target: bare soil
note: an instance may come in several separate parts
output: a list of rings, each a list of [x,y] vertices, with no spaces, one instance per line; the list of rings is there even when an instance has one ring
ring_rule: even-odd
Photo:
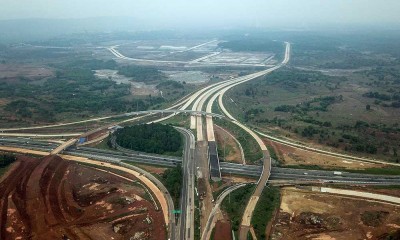
[[[289,240],[306,239],[323,239],[321,240],[341,239],[345,240],[352,239],[384,239],[388,234],[400,230],[400,206],[376,202],[366,201],[362,199],[346,198],[340,196],[325,194],[292,188],[283,188],[280,209],[273,223],[272,239],[276,240],[281,239]]]
[[[239,146],[229,133],[224,129],[216,125],[214,125],[215,135],[218,146],[223,151],[224,145],[225,147],[225,155],[226,153],[225,161],[229,162],[242,163],[244,163],[243,162]]]
[[[372,168],[376,168],[383,167],[383,165],[379,164],[370,163],[347,160],[342,158],[330,156],[309,151],[293,147],[270,141],[271,140],[264,139],[265,143],[274,147],[278,156],[282,161],[282,165],[317,165],[321,167],[332,168],[360,169]]]
[[[88,137],[87,135],[87,141],[91,141],[96,139],[106,134],[108,134],[108,129],[106,129],[104,130],[98,131],[89,135]]]
[[[162,211],[156,211],[153,203],[145,199],[145,191],[141,186],[118,176],[104,171],[99,171],[90,167],[83,166],[73,162],[64,160],[57,156],[48,156],[41,159],[37,159],[24,156],[19,156],[16,164],[5,177],[0,184],[0,207],[1,213],[0,224],[1,228],[0,239],[127,239],[134,237],[133,239],[166,239],[166,229]]]
[[[10,100],[4,98],[0,98],[0,107],[7,105],[10,101]]]
[[[151,166],[147,165],[142,165],[138,164],[137,166],[153,174],[159,175],[161,177],[163,174],[167,169],[167,168]]]
[[[232,239],[232,234],[231,225],[229,221],[222,220],[218,220],[220,221],[217,221],[215,227],[214,240],[223,240]]]
[[[39,67],[31,65],[15,64],[0,64],[0,81],[5,82],[16,82],[21,81],[22,76],[26,81],[28,81],[37,80],[52,76],[54,75],[52,70],[43,67]]]

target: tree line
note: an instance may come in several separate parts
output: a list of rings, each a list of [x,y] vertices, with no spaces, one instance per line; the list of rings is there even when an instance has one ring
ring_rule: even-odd
[[[135,125],[127,127],[120,129],[115,133],[116,137],[116,143],[122,147],[137,151],[141,151],[151,153],[162,154],[169,153],[174,154],[178,154],[182,147],[182,137],[179,132],[172,127],[173,126],[152,123],[154,124],[147,124]]]

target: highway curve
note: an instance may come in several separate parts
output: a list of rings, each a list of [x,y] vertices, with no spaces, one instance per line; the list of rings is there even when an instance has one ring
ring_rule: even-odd
[[[4,176],[0,185],[0,211],[2,212],[0,220],[0,239],[31,239],[35,240],[60,239],[126,239],[138,233],[149,239],[164,239],[167,234],[163,214],[156,201],[144,199],[145,191],[132,184],[132,180],[137,182],[138,178],[129,177],[64,160],[60,156],[50,155],[38,160],[27,156],[20,156],[8,173]],[[160,199],[161,208],[164,202]]]
[[[105,167],[113,169],[127,173],[132,175],[143,183],[154,195],[157,199],[161,207],[165,223],[167,224],[169,229],[168,234],[169,239],[175,239],[175,227],[173,213],[174,207],[172,199],[168,191],[162,183],[156,178],[151,174],[144,170],[131,165],[122,163],[117,163],[122,166],[119,166],[115,163],[101,162],[88,159],[84,157],[79,157],[67,155],[60,155],[63,159],[68,160],[94,165],[101,167]],[[11,152],[16,152],[26,154],[32,154],[42,156],[47,156],[48,152],[32,150],[10,147],[0,147],[0,150]]]
[[[257,184],[257,186],[246,207],[244,213],[239,233],[239,240],[246,240],[249,229],[254,209],[263,190],[269,178],[271,169],[271,162],[269,154],[267,149],[264,143],[260,137],[250,129],[246,126],[237,121],[226,109],[223,104],[222,100],[224,95],[227,90],[241,83],[237,83],[227,87],[222,90],[218,93],[219,97],[219,104],[223,113],[227,115],[233,122],[247,132],[256,140],[260,147],[263,153],[263,171]],[[290,43],[286,42],[285,57],[282,63],[279,65],[270,69],[266,70],[268,74],[269,73],[285,65],[289,62],[290,58],[290,49],[291,51]]]

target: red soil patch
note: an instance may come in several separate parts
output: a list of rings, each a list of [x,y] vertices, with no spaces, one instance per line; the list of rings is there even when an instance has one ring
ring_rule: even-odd
[[[229,221],[217,221],[215,226],[215,230],[214,239],[216,240],[220,240],[233,239],[232,236],[231,225]]]
[[[104,130],[98,131],[89,135],[87,138],[87,141],[90,141],[98,138],[108,133],[108,129],[106,129]]]
[[[20,157],[14,167],[10,168],[10,172],[5,176],[0,184],[0,209],[1,213],[0,224],[1,228],[0,239],[110,239],[128,239],[135,236],[139,239],[166,239],[166,233],[165,223],[162,212],[156,210],[152,203],[144,199],[145,193],[143,189],[131,181],[125,180],[115,175],[67,161],[57,156],[47,156],[40,160],[27,157]]]

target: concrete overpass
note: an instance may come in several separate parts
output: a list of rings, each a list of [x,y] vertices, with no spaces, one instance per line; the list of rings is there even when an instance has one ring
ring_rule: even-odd
[[[73,138],[62,144],[53,150],[51,151],[51,155],[55,155],[58,154],[69,147],[73,146],[78,140],[78,139]]]
[[[164,110],[151,110],[134,112],[126,113],[119,116],[136,116],[140,115],[164,113],[169,114],[179,114],[183,113],[184,114],[188,114],[196,116],[209,116],[221,118],[224,118],[225,116],[219,114],[206,112],[204,111],[182,110],[180,109],[168,109]],[[75,138],[73,138],[62,144],[56,148],[50,153],[54,155],[58,154],[69,147],[73,146],[74,145],[78,142],[80,138],[89,136],[89,135],[99,131],[101,131],[115,124],[110,124],[103,127],[95,129],[80,135]]]
[[[159,113],[164,114],[164,113],[169,114],[179,114],[183,113],[184,114],[189,114],[195,116],[208,116],[221,118],[225,118],[225,116],[220,114],[213,113],[204,111],[191,110],[179,109],[167,109],[163,110],[152,110],[140,111],[122,114],[125,116],[135,116],[147,114],[155,114]]]

